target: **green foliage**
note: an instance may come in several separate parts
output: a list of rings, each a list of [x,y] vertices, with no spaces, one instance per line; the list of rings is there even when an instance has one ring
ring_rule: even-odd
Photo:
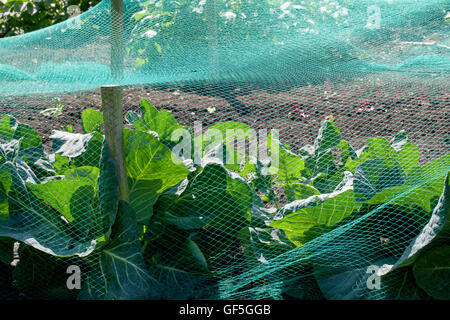
[[[448,245],[436,248],[422,255],[414,265],[413,272],[419,286],[423,289],[431,296],[436,299],[447,300],[450,298],[450,293],[448,289],[450,282],[450,278],[449,274],[450,268],[450,246]]]
[[[356,212],[360,209],[361,205],[354,201],[355,196],[353,191],[347,188],[333,194],[323,194],[320,196],[314,196],[288,204],[282,209],[277,217],[272,221],[271,226],[283,230],[290,241],[299,246],[331,230],[347,217]]]
[[[78,241],[69,226],[65,224],[58,214],[51,208],[37,198],[26,186],[24,178],[18,172],[23,169],[20,165],[18,166],[11,162],[7,162],[0,167],[10,171],[12,183],[11,190],[8,194],[9,218],[0,225],[0,236],[7,236],[24,242],[49,254],[60,256],[81,255],[85,254],[93,249],[90,241]]]
[[[370,199],[384,189],[394,186],[399,186],[404,184],[406,176],[402,167],[396,160],[392,158],[385,159],[379,159],[367,160],[356,168],[354,185],[356,194],[356,200],[359,202],[363,202]]]
[[[444,189],[438,202],[427,224],[422,229],[408,244],[397,260],[396,255],[380,257],[372,264],[364,263],[358,267],[352,267],[336,261],[339,267],[331,266],[333,260],[326,263],[318,263],[315,269],[317,273],[316,277],[324,295],[329,299],[347,299],[378,298],[403,300],[444,299],[448,299],[449,270],[450,263],[449,258],[449,228],[448,217],[450,212],[449,208],[450,190],[448,174],[444,183]],[[381,268],[376,272],[380,279],[380,289],[371,291],[366,284],[368,267],[376,265]],[[354,248],[352,259],[356,260],[362,252],[361,248]]]
[[[112,230],[110,242],[95,253],[93,259],[98,259],[97,267],[92,270],[85,287],[80,293],[80,299],[129,300],[159,298],[160,294],[159,283],[151,277],[146,267],[138,239],[138,234],[135,214],[126,202],[120,201],[116,219]]]
[[[187,43],[199,50],[205,50],[210,42],[211,22],[216,30],[219,43],[227,43],[237,46],[242,46],[242,40],[256,42],[263,39],[270,44],[266,49],[268,56],[279,49],[279,45],[291,30],[304,34],[315,31],[316,22],[339,24],[346,23],[340,11],[342,7],[337,3],[327,3],[327,10],[321,10],[315,1],[306,1],[300,6],[289,2],[284,4],[277,1],[267,0],[230,1],[224,0],[216,0],[213,5],[205,1],[172,1],[156,0],[141,2],[130,18],[136,24],[132,31],[131,41],[127,45],[127,53],[135,59],[135,65],[137,69],[145,68],[152,69],[158,61],[170,60],[170,65],[174,68],[181,68],[188,63],[189,59],[198,59],[198,57],[186,56],[177,52],[183,46],[178,40],[182,37],[183,43]],[[320,59],[330,60],[336,57],[324,57],[322,53]],[[259,21],[269,21],[270,18],[271,24],[264,25]],[[254,21],[253,17],[258,17],[258,21]],[[310,42],[306,36],[304,42]],[[227,56],[230,60],[236,57]],[[271,19],[274,15],[278,19]]]
[[[175,164],[172,160],[172,153],[170,149],[156,138],[148,133],[136,130],[125,130],[124,135],[127,170],[129,181],[130,204],[136,212],[138,221],[143,222],[148,221],[152,214],[153,205],[156,201],[159,194],[180,182],[187,177],[189,170],[182,164]]]
[[[126,121],[138,130],[146,132],[153,132],[159,140],[170,147],[172,140],[171,138],[174,131],[179,129],[183,129],[183,127],[179,125],[172,114],[165,110],[158,110],[143,98],[140,103],[140,107],[141,115],[133,111],[128,112],[126,116]]]
[[[78,6],[82,12],[87,10],[102,0],[70,0],[66,1],[62,0],[43,0],[39,1],[23,0],[2,0],[0,3],[0,37],[4,37],[16,35],[36,30],[50,26],[56,23],[61,22],[69,18],[70,14],[67,10],[68,7],[74,5]]]
[[[57,258],[51,255],[46,254],[29,246],[26,246],[21,244],[18,251],[18,255],[20,259],[12,272],[12,277],[15,285],[18,290],[29,299],[54,299],[61,300],[76,299],[77,292],[68,289],[64,281],[59,281],[59,278],[66,277],[66,272],[69,265],[76,263],[81,266],[81,261]]]
[[[99,126],[103,123],[103,114],[97,110],[87,109],[82,114],[82,124],[84,132],[84,133],[88,134],[96,130],[99,130]]]
[[[263,267],[297,250],[312,250],[311,261],[304,262],[301,268],[309,268],[310,276],[299,286],[293,287],[300,279],[283,279],[283,293],[303,298],[308,290],[320,290],[324,298],[335,299],[386,297],[396,299],[448,298],[448,292],[440,288],[448,280],[448,180],[443,179],[450,169],[449,154],[424,165],[419,164],[417,150],[402,131],[390,142],[383,138],[368,139],[366,147],[357,152],[343,139],[333,120],[323,121],[315,144],[305,147],[297,154],[281,143],[273,131],[264,145],[269,149],[269,161],[265,164],[233,149],[234,139],[247,139],[249,126],[236,122],[219,123],[209,128],[223,135],[230,129],[241,131],[223,141],[228,147],[221,158],[213,155],[218,149],[213,136],[205,134],[193,143],[201,146],[201,164],[188,165],[188,158],[181,161],[172,150],[176,142],[172,140],[173,131],[182,128],[170,113],[158,110],[143,99],[140,113],[127,113],[126,120],[131,128],[124,129],[125,153],[129,186],[129,203],[119,201],[118,180],[114,162],[104,141],[102,130],[103,115],[98,111],[85,110],[82,115],[82,133],[55,131],[51,134],[52,153],[45,152],[40,136],[31,128],[6,115],[0,121],[0,242],[6,249],[0,252],[0,263],[7,264],[14,258],[11,251],[14,242],[20,241],[19,262],[11,274],[17,289],[32,295],[42,286],[27,274],[33,268],[60,273],[68,263],[75,260],[87,270],[78,299],[100,299],[197,298],[212,297],[220,281],[237,271],[242,272],[258,266]],[[369,261],[380,264],[383,285],[380,292],[369,291],[363,286]],[[46,296],[57,294],[71,299],[76,296],[47,274],[35,274],[47,282],[41,293]],[[226,163],[232,155],[239,165]],[[282,200],[279,189],[288,197]],[[379,245],[380,237],[389,239]]]

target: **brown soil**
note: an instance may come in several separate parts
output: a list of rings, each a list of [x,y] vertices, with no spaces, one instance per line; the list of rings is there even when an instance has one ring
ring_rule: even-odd
[[[156,108],[169,110],[182,125],[192,126],[195,121],[200,121],[204,129],[215,123],[225,121],[239,121],[247,124],[256,130],[263,129],[279,129],[281,141],[290,145],[293,150],[297,150],[307,144],[311,144],[316,136],[322,120],[332,116],[341,131],[343,138],[347,140],[356,148],[362,147],[366,139],[375,136],[382,136],[390,139],[400,130],[406,130],[412,143],[420,147],[421,162],[427,162],[448,153],[450,149],[450,138],[448,127],[450,116],[450,94],[446,80],[408,79],[400,78],[382,82],[375,75],[345,83],[329,83],[313,86],[294,87],[288,90],[276,92],[242,86],[238,87],[222,87],[220,91],[208,91],[204,88],[206,94],[199,94],[199,90],[193,90],[185,86],[176,86],[160,89],[149,87],[133,87],[124,89],[125,111],[136,110],[142,98],[148,99]],[[75,132],[80,132],[81,114],[86,108],[101,109],[101,100],[99,90],[76,94],[66,95],[58,97],[65,107],[61,116],[56,118],[44,116],[38,111],[55,106],[57,97],[39,97],[35,99],[0,99],[0,109],[4,113],[12,114],[22,122],[29,124],[43,136],[46,144],[52,130],[66,129],[67,125],[72,125]],[[208,107],[216,108],[214,112],[208,112]],[[248,113],[242,116],[242,108]]]

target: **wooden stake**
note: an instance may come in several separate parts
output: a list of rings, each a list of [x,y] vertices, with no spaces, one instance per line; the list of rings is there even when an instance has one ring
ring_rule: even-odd
[[[124,37],[123,4],[123,0],[111,0],[111,24],[110,28],[111,46],[111,71],[113,79],[121,79],[123,76],[124,49]]]
[[[122,87],[118,86],[101,86],[102,105],[104,118],[105,136],[106,143],[115,162],[119,181],[119,185],[120,199],[129,202],[128,181],[125,157],[123,134],[123,122],[122,93]]]

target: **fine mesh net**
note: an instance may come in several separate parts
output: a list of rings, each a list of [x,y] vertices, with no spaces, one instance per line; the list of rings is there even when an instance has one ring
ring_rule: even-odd
[[[0,299],[450,299],[449,184],[450,158],[449,113],[450,29],[448,1],[380,0],[280,0],[122,1],[104,1],[81,15],[45,29],[0,40]],[[122,146],[120,139],[107,143],[108,108],[120,99],[124,116],[113,118],[123,125],[123,169],[114,153]],[[116,101],[107,94],[119,92]],[[119,91],[105,89],[118,85]]]

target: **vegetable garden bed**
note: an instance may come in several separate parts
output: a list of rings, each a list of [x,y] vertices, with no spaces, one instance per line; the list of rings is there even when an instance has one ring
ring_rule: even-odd
[[[59,115],[28,114],[23,123],[19,108],[0,120],[0,133],[2,137],[0,165],[1,188],[0,258],[6,263],[11,262],[14,242],[22,241],[14,267],[6,267],[2,281],[25,297],[127,299],[242,298],[257,295],[263,298],[338,299],[346,298],[403,299],[448,298],[448,290],[442,284],[448,282],[448,236],[447,231],[449,157],[445,121],[448,117],[438,102],[449,98],[443,93],[395,101],[395,90],[388,91],[384,98],[346,108],[336,108],[346,96],[324,92],[322,86],[304,102],[302,89],[290,92],[290,100],[283,99],[283,93],[247,92],[236,98],[252,108],[239,124],[225,97],[203,97],[174,88],[169,90],[131,89],[126,92],[125,144],[131,203],[117,201],[117,180],[111,160],[103,144],[102,121],[98,98],[94,93],[80,105],[69,103]],[[203,125],[221,131],[234,128],[280,128],[280,141],[268,138],[266,146],[280,158],[275,174],[261,175],[261,163],[252,164],[247,158],[240,166],[204,161],[202,165],[174,163],[171,158],[171,132],[203,119]],[[83,269],[83,286],[80,292],[67,290],[64,280],[65,268],[73,263]],[[371,291],[365,284],[369,265],[379,265],[382,287]],[[159,106],[158,110],[145,100],[135,103],[139,96],[149,97]],[[365,142],[355,132],[373,133]],[[426,104],[427,118],[416,110]],[[366,127],[362,130],[353,130],[356,123]],[[41,271],[29,278],[30,269]],[[47,270],[52,270],[56,276],[49,279]],[[285,136],[281,126],[290,127]],[[432,138],[436,142],[423,149]],[[407,127],[414,131],[395,131]],[[410,123],[401,122],[407,115]],[[434,125],[424,128],[428,120]]]

